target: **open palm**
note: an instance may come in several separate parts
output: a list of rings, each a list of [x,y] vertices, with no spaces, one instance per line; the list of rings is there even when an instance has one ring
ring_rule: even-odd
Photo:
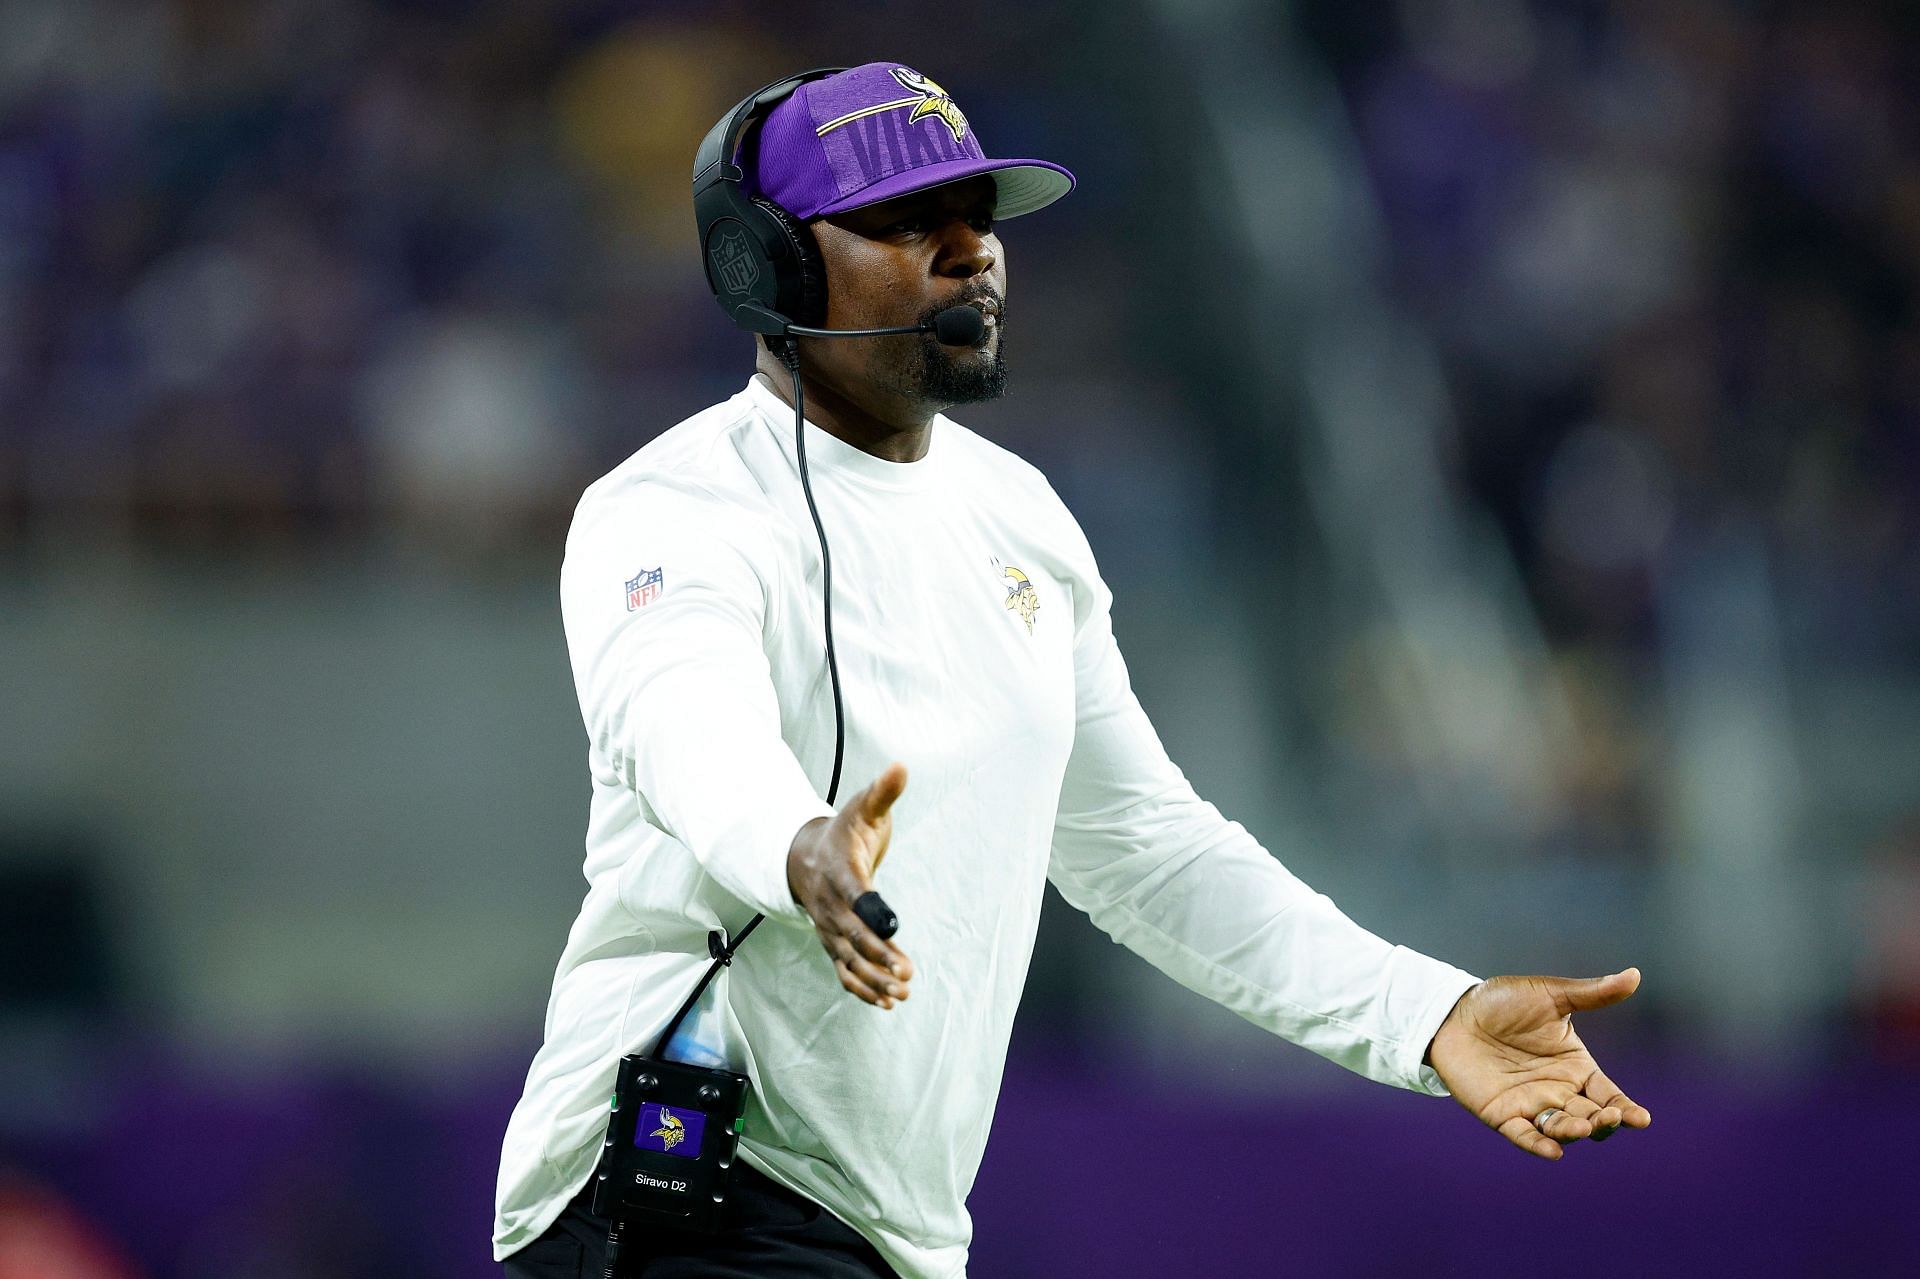
[[[1562,1144],[1588,1137],[1601,1141],[1619,1127],[1647,1128],[1651,1113],[1628,1098],[1601,1070],[1572,1027],[1571,1013],[1600,1009],[1627,999],[1639,985],[1640,972],[1631,968],[1607,977],[1584,979],[1538,976],[1502,976],[1485,981],[1464,994],[1434,1037],[1428,1056],[1431,1066],[1463,1106],[1523,1150],[1547,1159],[1561,1158]],[[1538,1128],[1534,1119],[1548,1110],[1559,1111]]]

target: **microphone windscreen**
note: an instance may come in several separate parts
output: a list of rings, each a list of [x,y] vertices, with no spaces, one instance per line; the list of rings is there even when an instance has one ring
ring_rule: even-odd
[[[853,908],[857,916],[884,940],[890,938],[898,931],[898,918],[876,891],[867,891],[854,901]]]
[[[937,341],[944,345],[961,346],[972,346],[979,342],[985,331],[984,317],[980,309],[967,305],[958,305],[939,312],[933,318],[933,332]]]

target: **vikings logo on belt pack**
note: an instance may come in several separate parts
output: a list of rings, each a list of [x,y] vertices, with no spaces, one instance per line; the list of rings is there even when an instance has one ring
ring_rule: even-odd
[[[699,1156],[701,1150],[706,1114],[697,1110],[644,1102],[635,1127],[634,1144],[643,1149],[650,1149],[691,1159]]]

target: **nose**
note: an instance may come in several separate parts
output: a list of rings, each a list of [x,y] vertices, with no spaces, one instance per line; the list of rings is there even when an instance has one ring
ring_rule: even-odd
[[[939,252],[935,255],[934,272],[941,277],[965,280],[990,273],[996,262],[991,232],[981,233],[964,219],[958,217],[949,220],[944,228]]]

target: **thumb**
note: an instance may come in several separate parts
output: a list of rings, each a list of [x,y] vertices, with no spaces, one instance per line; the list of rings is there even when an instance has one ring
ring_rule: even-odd
[[[878,830],[879,837],[873,848],[872,864],[864,872],[869,876],[878,871],[889,847],[891,826],[888,820],[890,809],[904,790],[907,777],[905,766],[895,761],[871,784],[848,804],[848,813],[852,818]]]
[[[1637,968],[1630,967],[1612,975],[1586,979],[1552,978],[1546,979],[1549,991],[1561,1016],[1578,1011],[1589,1011],[1604,1008],[1621,1002],[1633,994],[1640,984],[1641,974]]]
[[[891,807],[903,793],[907,780],[907,770],[903,764],[894,761],[853,801],[854,815],[870,823],[876,824],[887,817]]]

